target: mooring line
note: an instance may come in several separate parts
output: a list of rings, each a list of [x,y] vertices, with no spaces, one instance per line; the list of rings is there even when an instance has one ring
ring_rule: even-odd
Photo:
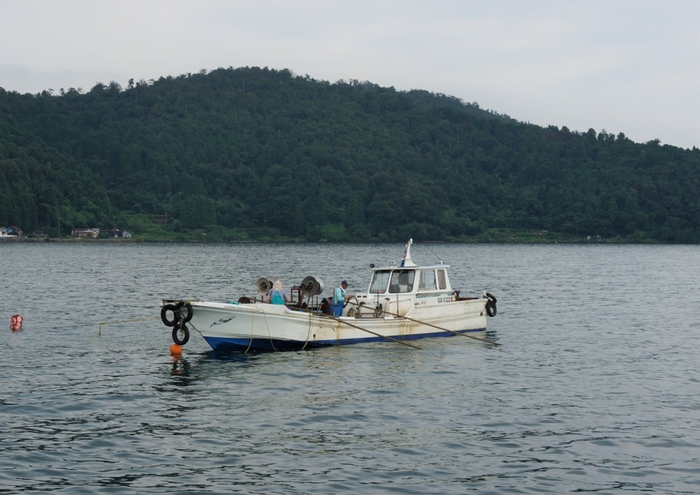
[[[408,317],[409,316],[403,316],[399,314],[392,313],[388,311],[383,311],[383,312],[392,316],[415,322],[424,325],[448,332],[458,336],[462,336],[497,346],[503,345],[502,344],[485,339],[477,337],[463,333],[458,332],[442,327]]]
[[[54,327],[50,327],[50,329],[66,329],[78,327],[93,326],[98,325],[98,335],[101,335],[101,330],[103,325],[116,324],[137,322],[141,322],[155,320],[160,319],[159,315],[154,317],[148,317],[144,318],[123,320],[91,323],[70,325],[66,325]]]
[[[421,348],[415,345],[375,332],[350,323],[341,319],[340,318],[328,315],[323,315],[328,318],[339,322],[358,329],[393,342],[420,350]]]

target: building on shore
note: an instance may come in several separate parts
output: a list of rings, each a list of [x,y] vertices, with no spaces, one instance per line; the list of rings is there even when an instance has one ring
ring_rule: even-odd
[[[71,236],[75,238],[99,238],[99,228],[74,228],[71,232]]]
[[[115,229],[111,229],[111,235],[115,238],[130,238],[132,237],[130,233],[128,231],[114,228]]]
[[[22,236],[22,231],[16,227],[12,226],[10,227],[0,227],[0,238],[18,238]]]

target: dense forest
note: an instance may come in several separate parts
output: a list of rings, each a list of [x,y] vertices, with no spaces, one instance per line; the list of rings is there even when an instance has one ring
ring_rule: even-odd
[[[446,95],[417,90],[405,92],[355,80],[332,83],[268,68],[229,68],[139,82],[98,84],[91,89],[48,90],[35,95],[0,90],[0,226],[15,226],[30,234],[39,230],[54,238],[78,227],[123,228],[147,239],[390,241],[421,240],[489,241],[524,233],[637,242],[700,242],[700,149],[687,150],[653,141],[642,144],[602,131],[573,132],[568,129],[527,124]]]

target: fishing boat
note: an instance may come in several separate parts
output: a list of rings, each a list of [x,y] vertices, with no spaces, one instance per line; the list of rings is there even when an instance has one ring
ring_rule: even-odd
[[[161,319],[165,325],[172,328],[172,336],[175,344],[184,345],[189,340],[191,328],[200,333],[213,349],[219,351],[242,350],[296,350],[324,346],[386,341],[417,347],[409,341],[429,337],[463,336],[486,341],[483,337],[486,327],[487,316],[492,317],[497,313],[496,298],[485,291],[478,297],[465,297],[451,287],[448,271],[449,266],[441,261],[437,264],[417,265],[411,260],[411,248],[413,241],[409,239],[400,262],[382,266],[370,265],[371,277],[366,292],[358,292],[347,299],[340,317],[331,315],[329,309],[331,298],[320,297],[325,287],[321,279],[310,276],[304,278],[300,284],[291,288],[291,297],[283,304],[271,304],[266,296],[276,281],[263,277],[256,282],[256,297],[243,296],[237,302],[211,302],[196,300],[162,300]]]

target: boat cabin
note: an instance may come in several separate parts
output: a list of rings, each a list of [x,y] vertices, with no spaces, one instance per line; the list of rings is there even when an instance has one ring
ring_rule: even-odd
[[[448,265],[442,263],[435,265],[419,266],[412,262],[410,255],[412,240],[408,242],[400,266],[372,267],[373,272],[367,293],[357,295],[359,305],[375,311],[379,308],[385,313],[395,313],[403,316],[412,308],[417,306],[439,304],[455,301],[455,296],[451,287],[447,271]]]
[[[423,293],[437,291],[446,291],[451,292],[446,269],[448,265],[443,265],[408,268],[375,268],[368,291],[371,294],[386,294]]]

